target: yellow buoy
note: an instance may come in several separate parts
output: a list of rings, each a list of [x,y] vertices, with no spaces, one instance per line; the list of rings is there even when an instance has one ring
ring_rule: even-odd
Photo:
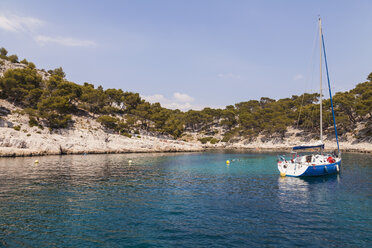
[[[227,159],[226,164],[230,164],[230,161],[228,160]]]
[[[283,177],[287,176],[286,175],[286,173],[282,172],[280,172],[280,176]]]
[[[37,164],[40,162],[37,160],[35,160],[34,163]]]

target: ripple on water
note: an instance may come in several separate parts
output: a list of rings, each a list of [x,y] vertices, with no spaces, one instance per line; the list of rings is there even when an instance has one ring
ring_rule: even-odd
[[[230,247],[267,246],[288,247],[297,246],[324,247],[371,247],[372,219],[372,160],[370,155],[344,154],[341,174],[335,177],[303,179],[279,177],[275,164],[276,154],[268,153],[255,154],[233,153],[200,153],[196,154],[138,154],[118,155],[58,156],[40,157],[38,167],[33,164],[34,158],[0,159],[0,245],[15,247],[21,246],[120,247],[124,245],[128,247]],[[228,159],[234,161],[228,166],[224,163]],[[134,161],[129,165],[128,160]]]

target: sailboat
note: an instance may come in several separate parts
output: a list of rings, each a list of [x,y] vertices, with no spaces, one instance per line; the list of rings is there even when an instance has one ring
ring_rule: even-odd
[[[310,176],[321,176],[338,173],[340,171],[341,163],[341,155],[340,151],[334,110],[328,70],[324,38],[322,30],[321,20],[319,17],[320,64],[320,137],[319,141],[313,144],[304,144],[292,147],[292,157],[287,159],[285,156],[278,156],[277,166],[281,176],[303,177]],[[328,85],[329,94],[332,112],[335,133],[337,145],[337,151],[330,153],[325,153],[324,148],[322,124],[322,58],[324,54],[324,59]],[[309,149],[315,150],[320,149],[316,152],[314,152],[300,155],[299,152],[308,150]]]

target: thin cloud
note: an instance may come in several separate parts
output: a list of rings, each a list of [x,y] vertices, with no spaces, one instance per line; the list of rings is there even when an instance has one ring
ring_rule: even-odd
[[[70,37],[62,37],[60,36],[54,37],[42,35],[39,35],[34,38],[36,42],[37,42],[42,45],[45,45],[49,43],[54,43],[59,45],[75,47],[85,47],[94,46],[97,44],[93,41],[89,40],[83,40],[77,39]]]
[[[180,102],[193,102],[194,100],[194,98],[186,94],[178,93],[180,92],[175,92],[173,95],[174,99]]]
[[[171,109],[179,109],[183,111],[186,111],[191,109],[198,110],[199,110],[198,107],[196,107],[189,103],[179,103],[173,102],[171,103],[163,104],[163,107]]]
[[[39,27],[44,25],[43,21],[37,18],[31,17],[25,17],[19,16],[12,14],[13,15],[8,15],[0,14],[0,29],[7,31],[19,33],[20,32],[33,32]]]
[[[36,32],[38,28],[45,25],[44,21],[34,17],[28,17],[12,14],[4,14],[0,13],[0,29],[10,32],[17,33],[25,33],[31,35],[36,42],[41,45],[44,45],[52,43],[64,46],[77,47],[84,47],[95,46],[96,44],[94,41],[88,40],[79,39],[71,37],[42,35],[38,32]]]
[[[157,102],[161,103],[167,100],[163,95],[159,94],[154,94],[156,95],[148,96],[140,96],[143,98],[147,101],[152,103],[156,103]]]
[[[304,79],[304,76],[301,74],[296,74],[293,78],[294,81],[296,81]]]
[[[147,96],[141,96],[142,98],[151,103],[155,103],[158,102],[164,107],[170,109],[179,109],[183,111],[186,111],[192,109],[196,110],[200,110],[204,108],[204,106],[193,104],[192,103],[195,99],[192,97],[188,95],[183,93],[175,92],[172,98],[166,98],[164,95],[158,94]]]

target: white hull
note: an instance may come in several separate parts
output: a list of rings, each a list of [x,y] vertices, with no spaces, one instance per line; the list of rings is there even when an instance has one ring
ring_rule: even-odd
[[[333,174],[339,172],[341,163],[341,158],[334,158],[328,155],[322,155],[318,154],[316,155],[310,155],[298,157],[294,159],[290,160],[282,160],[278,161],[278,169],[281,175],[286,176],[300,177],[301,176],[317,176],[329,174]]]

